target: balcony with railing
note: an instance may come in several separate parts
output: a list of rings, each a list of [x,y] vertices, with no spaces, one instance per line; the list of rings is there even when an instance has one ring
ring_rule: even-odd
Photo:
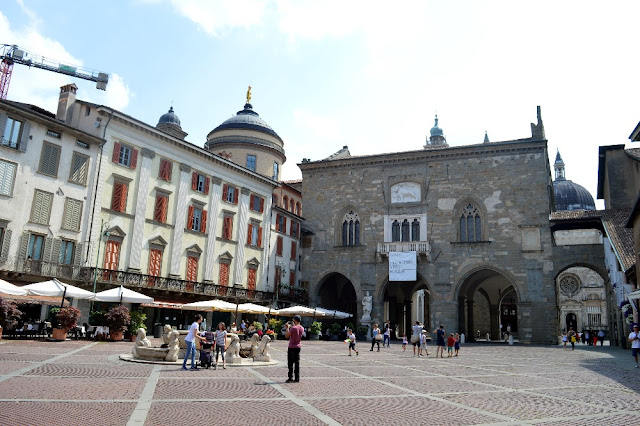
[[[377,244],[377,254],[382,257],[388,257],[389,252],[408,252],[415,251],[419,256],[426,257],[429,259],[431,251],[430,248],[430,243],[427,241],[415,241],[411,242],[385,242]]]
[[[309,301],[309,290],[306,285],[296,286],[292,286],[280,283],[278,286],[278,290],[277,299],[280,302],[288,302],[297,305],[308,305]]]

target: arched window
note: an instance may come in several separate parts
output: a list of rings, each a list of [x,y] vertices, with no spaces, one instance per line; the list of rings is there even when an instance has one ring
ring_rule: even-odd
[[[360,245],[361,240],[360,235],[360,223],[358,214],[351,210],[344,215],[342,223],[342,246],[353,246]]]
[[[288,197],[285,195],[283,198],[283,205],[282,207],[286,210],[288,207]]]
[[[482,220],[478,209],[472,204],[468,204],[462,211],[460,218],[460,242],[477,242],[482,240]]]
[[[296,205],[296,209],[295,213],[299,216],[301,216],[301,206],[300,202],[297,202]]]
[[[420,223],[418,219],[414,219],[411,225],[412,242],[413,241],[420,241]]]
[[[277,206],[278,204],[278,196],[274,194],[272,196],[272,202],[273,206]]]
[[[402,227],[402,242],[406,242],[410,241],[410,225],[407,219],[405,219],[402,224],[401,229]]]
[[[400,240],[400,225],[398,221],[397,220],[394,220],[393,224],[392,222],[392,242],[399,242]]]
[[[294,211],[294,205],[295,203],[293,199],[290,200],[289,210],[293,213]]]

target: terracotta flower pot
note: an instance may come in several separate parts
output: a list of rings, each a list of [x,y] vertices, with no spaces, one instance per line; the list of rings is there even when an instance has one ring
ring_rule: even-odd
[[[62,341],[66,340],[67,336],[67,330],[65,329],[53,328],[52,334],[52,338],[55,340],[62,340]]]
[[[110,340],[113,341],[122,341],[123,339],[123,334],[125,334],[121,331],[119,332],[111,332],[110,335]]]

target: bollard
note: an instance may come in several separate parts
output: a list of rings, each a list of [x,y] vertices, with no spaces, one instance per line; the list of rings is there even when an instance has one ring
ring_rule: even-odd
[[[465,335],[463,332],[460,336],[460,343],[463,344],[465,343]]]
[[[490,335],[488,332],[486,335],[486,341],[489,342],[490,342]]]

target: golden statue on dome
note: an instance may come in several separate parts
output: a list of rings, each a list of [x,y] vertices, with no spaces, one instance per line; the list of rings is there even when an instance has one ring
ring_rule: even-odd
[[[251,100],[251,85],[249,85],[248,88],[246,96],[246,103],[249,104],[250,104]]]

